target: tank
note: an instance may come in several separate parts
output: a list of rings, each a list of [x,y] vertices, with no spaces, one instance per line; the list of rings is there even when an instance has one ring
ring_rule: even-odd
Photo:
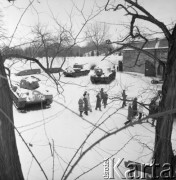
[[[116,76],[116,72],[114,68],[108,68],[105,70],[102,69],[97,67],[97,68],[94,69],[94,74],[90,76],[90,79],[93,84],[108,84],[112,82],[115,78]]]
[[[49,106],[53,101],[53,96],[45,87],[41,85],[40,80],[39,78],[33,76],[29,76],[31,77],[22,78],[20,82],[11,85],[11,90],[14,104],[16,105],[17,109],[24,109],[24,108],[38,104],[43,106],[44,107]]]
[[[25,76],[35,74],[40,74],[41,72],[41,70],[39,69],[26,69],[28,70],[23,70],[17,73],[16,72],[16,76]]]
[[[64,77],[76,77],[85,76],[89,74],[90,70],[84,68],[84,65],[78,64],[74,64],[73,67],[70,67],[66,68],[66,70],[62,73],[66,76]]]
[[[164,81],[161,79],[154,79],[150,81],[152,82],[150,83],[155,84],[163,84]]]

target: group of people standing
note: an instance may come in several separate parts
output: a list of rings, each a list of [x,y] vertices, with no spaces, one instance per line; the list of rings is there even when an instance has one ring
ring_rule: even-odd
[[[138,120],[140,120],[144,114],[143,110],[143,106],[142,104],[137,102],[137,98],[135,97],[132,101],[132,103],[130,99],[129,101],[131,102],[128,104],[128,113],[127,117],[128,121],[125,124],[132,122],[132,119],[137,116]],[[83,111],[85,115],[88,115],[88,112],[92,112],[92,106],[91,106],[89,93],[86,90],[83,95],[79,100],[78,102],[79,106],[80,117],[83,117]],[[103,104],[104,108],[106,108],[107,105],[108,95],[106,91],[105,93],[103,88],[101,88],[101,90],[97,93],[96,98],[96,105],[95,110],[99,109],[101,112],[101,108]],[[152,99],[150,104],[149,105],[149,115],[153,114],[158,112],[158,106],[156,103],[157,99],[159,99],[161,98],[159,94],[156,98]],[[125,90],[123,90],[122,95],[122,107],[123,109],[126,105],[127,107],[127,96]],[[153,118],[152,121],[152,126],[154,126],[154,121],[157,120]]]
[[[80,115],[82,118],[82,114],[83,112],[87,115],[88,115],[88,111],[92,112],[92,107],[91,106],[89,93],[86,91],[85,91],[83,95],[79,100],[78,102],[79,106]]]
[[[86,90],[83,95],[79,100],[78,103],[79,107],[80,117],[84,116],[83,115],[83,111],[85,114],[86,115],[88,115],[89,110],[91,113],[92,111],[92,106],[91,106],[89,93]],[[99,109],[101,112],[101,107],[103,103],[104,107],[105,109],[107,105],[108,95],[106,91],[105,93],[103,88],[101,88],[101,89],[96,96],[96,105],[95,110]]]
[[[104,106],[105,109],[107,105],[108,95],[106,91],[105,93],[103,88],[102,87],[99,93],[98,91],[98,94],[96,96],[97,100],[96,101],[96,105],[95,110],[99,109],[101,112],[101,104],[105,105]]]
[[[138,120],[140,120],[144,114],[143,109],[143,105],[137,102],[137,98],[135,97],[132,102],[133,103],[129,103],[128,108],[128,115],[127,117],[128,121],[126,123],[132,122],[132,119],[136,116],[138,115]],[[157,96],[152,99],[149,105],[149,115],[155,114],[158,113],[159,109],[159,103],[161,99],[162,97],[161,98],[161,93],[159,90]],[[123,90],[122,95],[123,102],[122,105],[122,109],[125,105],[126,107],[126,103],[127,99],[126,100],[127,94],[126,96],[125,90]],[[152,118],[152,122],[151,125],[154,126],[154,124],[157,119],[158,118]],[[158,100],[159,102],[157,102]]]
[[[132,102],[132,103],[130,102],[128,106],[128,114],[127,119],[128,119],[127,123],[132,121],[133,118],[138,115],[138,119],[141,119],[143,115],[143,106],[139,104],[139,107],[137,103],[137,98],[135,97]],[[122,108],[124,108],[127,104],[126,105],[127,97],[125,90],[123,90],[122,95],[122,99],[123,103],[122,104]]]

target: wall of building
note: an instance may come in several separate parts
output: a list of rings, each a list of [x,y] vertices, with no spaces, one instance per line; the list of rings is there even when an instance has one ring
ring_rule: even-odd
[[[151,58],[145,54],[144,53],[140,53],[140,55],[138,61],[136,62],[137,57],[139,53],[137,51],[128,49],[129,50],[124,50],[123,55],[123,67],[124,71],[131,72],[135,72],[144,74],[145,72],[145,61],[147,60],[151,62],[155,65],[156,70],[156,74],[158,72],[157,67],[158,69],[159,64]],[[167,53],[168,49],[166,48],[162,48],[158,49],[145,49],[149,52],[156,56],[163,61],[166,61],[167,57]]]

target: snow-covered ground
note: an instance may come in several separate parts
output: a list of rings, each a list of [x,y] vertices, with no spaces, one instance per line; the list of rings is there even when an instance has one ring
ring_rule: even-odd
[[[53,165],[53,158],[52,154],[54,146],[54,179],[60,179],[62,174],[68,163],[78,148],[93,128],[92,123],[100,123],[107,119],[100,127],[102,129],[97,129],[89,138],[82,149],[82,152],[97,140],[105,135],[104,131],[111,131],[123,127],[124,123],[127,119],[127,105],[125,108],[118,110],[121,106],[122,102],[118,100],[114,101],[109,99],[107,108],[100,111],[95,111],[96,96],[97,92],[102,88],[107,91],[110,98],[116,97],[120,97],[123,89],[126,89],[127,98],[130,99],[137,97],[139,102],[149,103],[151,97],[153,97],[159,86],[150,84],[151,79],[141,74],[131,73],[124,73],[117,72],[115,81],[114,81],[109,85],[95,85],[90,82],[90,74],[87,76],[75,78],[70,78],[62,77],[61,79],[64,90],[61,96],[58,94],[54,83],[43,74],[35,76],[41,79],[43,84],[53,93],[54,101],[49,109],[37,110],[31,110],[24,113],[18,112],[14,106],[14,116],[15,126],[16,126],[38,160],[46,173],[49,179],[52,179]],[[129,127],[118,133],[104,140],[87,153],[78,164],[68,179],[72,180],[84,172],[88,170],[113,154],[115,159],[122,158],[127,161],[131,160],[139,162],[148,163],[151,161],[153,144],[154,144],[154,127],[147,123],[144,123]],[[20,159],[25,179],[34,180],[41,180],[45,179],[39,167],[18,135],[16,134]],[[121,57],[116,56],[112,56],[105,62],[101,62],[102,57],[87,57],[71,58],[65,63],[65,67],[74,64],[75,62],[89,65],[96,64],[106,67],[115,63],[118,64],[118,60],[121,60]],[[88,91],[90,93],[90,97],[93,110],[88,116],[84,115],[84,119],[79,117],[78,104],[78,99],[83,95],[84,91]],[[103,175],[104,171],[102,163],[94,169],[80,178],[82,180],[104,180]],[[13,68],[13,72],[24,69],[28,66],[27,62],[24,66],[18,63]],[[120,165],[120,169],[123,173],[126,169],[124,167],[124,162]],[[17,79],[12,73],[12,78]],[[114,175],[117,180],[119,176]],[[149,112],[145,111],[146,115]],[[78,155],[82,153],[80,151]],[[133,137],[130,141],[128,140]]]

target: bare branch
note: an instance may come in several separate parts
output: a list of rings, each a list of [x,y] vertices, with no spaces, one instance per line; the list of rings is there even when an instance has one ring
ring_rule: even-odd
[[[124,9],[127,14],[127,15],[132,17],[131,22],[131,31],[130,29],[131,35],[132,33],[134,24],[136,19],[139,19],[144,20],[150,22],[155,25],[159,27],[163,32],[168,40],[172,37],[171,36],[170,32],[166,26],[163,22],[161,22],[152,16],[148,11],[138,4],[138,3],[136,0],[135,2],[131,0],[124,0],[124,3],[128,3],[130,5],[126,7],[124,6],[126,5],[120,4],[116,5],[115,7],[111,8],[108,9],[108,7],[110,0],[108,0],[108,1],[105,6],[105,10],[112,10],[116,11],[120,9]],[[131,10],[135,11],[133,12],[129,11]],[[141,14],[138,13],[141,12]]]

